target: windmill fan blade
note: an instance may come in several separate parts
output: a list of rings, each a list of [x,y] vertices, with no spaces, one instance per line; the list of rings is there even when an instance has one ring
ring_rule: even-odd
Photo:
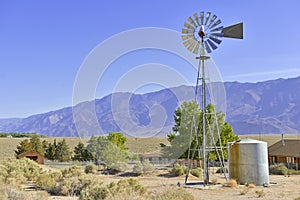
[[[193,41],[193,39],[191,39],[184,41],[183,43],[187,48]]]
[[[200,42],[198,41],[195,48],[194,49],[193,53],[196,54],[198,54],[199,50]]]
[[[211,46],[213,50],[217,49],[217,47],[209,38],[207,41],[210,46],[210,48]]]
[[[204,11],[200,12],[200,20],[202,26],[204,23],[204,12],[202,12]]]
[[[212,51],[207,43],[207,41],[205,41],[204,44],[205,44],[205,48],[208,53],[211,53]]]
[[[214,15],[213,16],[210,21],[208,25],[209,28],[210,26],[213,22],[214,22],[217,17],[218,16]]]
[[[211,12],[207,12],[204,25],[206,25],[211,14]]]
[[[196,20],[197,24],[198,27],[200,24],[199,18],[197,13],[196,13],[193,15]]]
[[[220,44],[222,41],[214,37],[210,36],[208,37],[213,41],[218,44]]]
[[[210,28],[211,29],[215,27],[220,24],[221,24],[221,20],[220,19],[214,23]]]
[[[233,25],[223,28],[222,32],[224,36],[225,37],[230,38],[243,39],[243,23],[241,23]]]
[[[194,20],[190,17],[189,16],[188,20],[190,23],[194,25],[194,27],[198,27],[197,26]]]
[[[210,30],[210,32],[215,32],[223,30],[223,26],[220,26],[220,27]]]
[[[182,29],[182,33],[185,34],[190,34],[188,33],[193,34],[194,32],[194,30],[186,29]]]
[[[196,46],[197,42],[196,40],[192,40],[191,44],[188,48],[189,51],[193,51],[194,47]]]
[[[195,28],[195,27],[186,22],[184,22],[184,25],[186,28],[194,30]]]
[[[193,35],[190,35],[186,34],[188,35],[183,35],[181,36],[183,41],[184,40],[190,39],[194,37]]]

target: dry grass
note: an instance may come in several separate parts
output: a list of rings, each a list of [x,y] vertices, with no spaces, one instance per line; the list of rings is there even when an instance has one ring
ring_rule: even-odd
[[[248,187],[251,188],[255,188],[256,187],[255,184],[249,184]]]

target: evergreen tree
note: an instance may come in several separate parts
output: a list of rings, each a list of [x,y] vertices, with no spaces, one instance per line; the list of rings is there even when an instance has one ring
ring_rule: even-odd
[[[79,142],[77,146],[74,149],[74,157],[73,155],[72,160],[84,161],[88,161],[93,160],[93,158],[91,154],[87,149],[82,142]]]
[[[28,139],[24,139],[26,140],[21,141],[19,145],[17,146],[17,150],[15,150],[15,153],[16,157],[21,154],[28,151],[32,150],[32,146]]]
[[[66,162],[71,160],[71,152],[70,152],[68,144],[67,144],[65,139],[62,139],[64,140],[58,142],[56,147],[55,156],[55,160],[58,160],[60,162]]]
[[[56,140],[55,138],[53,144],[49,143],[48,146],[48,148],[46,150],[45,157],[50,160],[56,160],[56,151],[57,145]]]
[[[43,147],[41,140],[40,142],[40,137],[37,135],[33,135],[30,139],[31,147],[32,145],[32,150],[41,154],[44,154],[45,152],[45,151]]]

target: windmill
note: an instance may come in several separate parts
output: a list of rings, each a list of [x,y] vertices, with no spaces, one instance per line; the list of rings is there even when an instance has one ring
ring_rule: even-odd
[[[201,156],[203,163],[203,186],[207,185],[209,182],[208,159],[208,151],[216,150],[217,154],[222,166],[224,167],[224,156],[221,157],[217,150],[222,147],[216,147],[215,142],[218,138],[220,141],[220,131],[218,131],[218,136],[213,135],[209,137],[208,136],[206,124],[208,112],[206,114],[206,79],[205,64],[210,58],[209,53],[218,48],[221,43],[223,38],[230,38],[243,39],[243,23],[240,23],[225,27],[221,25],[222,21],[210,12],[202,12],[190,16],[184,24],[184,28],[182,30],[182,38],[184,46],[191,52],[197,55],[196,59],[200,61],[199,62],[195,93],[195,101],[197,100],[199,84],[201,80],[201,92],[202,96],[201,108],[203,113],[202,116],[202,142],[200,145],[199,136],[200,138],[199,131],[196,131],[196,149],[191,147],[193,138],[191,129],[188,153],[188,160],[190,160],[185,179],[185,184],[187,184],[188,177],[192,161],[196,152]],[[225,171],[223,169],[226,180],[227,179]],[[193,125],[196,127],[196,124]],[[195,120],[193,120],[194,124]],[[214,141],[207,141],[212,140]]]

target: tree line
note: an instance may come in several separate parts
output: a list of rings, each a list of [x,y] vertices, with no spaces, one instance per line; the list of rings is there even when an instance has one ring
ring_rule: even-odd
[[[70,148],[65,139],[58,141],[54,139],[53,143],[49,142],[45,140],[41,141],[40,137],[37,135],[25,140],[21,141],[17,148],[15,152],[16,156],[28,151],[34,151],[44,155],[46,159],[56,161],[62,162],[66,162],[71,160],[76,161],[92,161],[98,164],[104,165],[109,168],[116,167],[125,163],[127,163],[127,159],[132,159],[134,156],[129,153],[126,148],[125,143],[127,139],[122,133],[118,132],[113,132],[106,136],[92,136],[85,146],[82,142],[79,142],[72,152]]]

